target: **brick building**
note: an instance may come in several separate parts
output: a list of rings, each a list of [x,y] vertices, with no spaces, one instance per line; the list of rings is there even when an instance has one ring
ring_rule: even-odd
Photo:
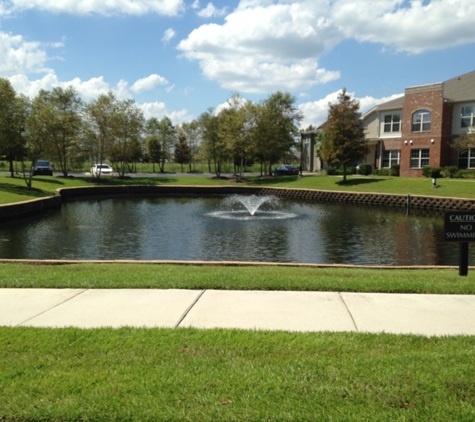
[[[443,82],[406,88],[405,95],[394,100],[378,105],[362,116],[362,123],[365,128],[369,151],[364,161],[377,169],[389,168],[394,164],[399,164],[401,177],[417,177],[422,175],[422,168],[426,166],[441,167],[452,165],[462,168],[475,168],[475,148],[463,154],[451,148],[450,144],[455,137],[465,133],[474,131],[475,121],[475,70],[468,73]],[[306,132],[302,134],[303,154],[302,167],[310,171],[319,170],[322,165],[319,158],[315,156],[316,132]],[[324,122],[317,130],[321,130],[325,124]]]

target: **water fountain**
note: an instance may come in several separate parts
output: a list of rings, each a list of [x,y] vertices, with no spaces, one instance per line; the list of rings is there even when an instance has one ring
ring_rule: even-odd
[[[297,217],[297,214],[284,211],[280,209],[280,201],[278,197],[274,196],[241,195],[237,194],[228,196],[223,200],[222,206],[227,209],[213,212],[208,214],[210,216],[224,219],[243,220],[255,220],[278,219],[287,219]]]

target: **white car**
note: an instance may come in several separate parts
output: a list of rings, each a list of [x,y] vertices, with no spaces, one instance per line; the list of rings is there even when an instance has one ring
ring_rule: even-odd
[[[90,172],[93,177],[108,176],[112,176],[113,174],[113,168],[106,164],[95,164],[91,167]]]

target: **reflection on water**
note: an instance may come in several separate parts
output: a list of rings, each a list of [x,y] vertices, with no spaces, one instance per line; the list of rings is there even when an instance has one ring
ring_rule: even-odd
[[[265,218],[220,218],[219,215],[230,214],[220,198],[117,198],[66,203],[61,209],[35,217],[0,224],[0,258],[56,259],[99,259],[172,260],[214,260],[329,263],[382,265],[458,265],[458,245],[443,241],[443,214],[420,216],[414,214],[406,216],[404,209],[371,207],[355,205],[282,201],[282,209],[275,210],[265,209],[259,210]],[[291,214],[292,218],[271,218],[273,213],[278,217],[279,213]]]

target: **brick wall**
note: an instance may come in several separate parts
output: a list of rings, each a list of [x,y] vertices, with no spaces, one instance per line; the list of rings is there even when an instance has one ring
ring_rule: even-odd
[[[451,137],[452,117],[453,107],[451,103],[444,102],[442,87],[441,83],[406,89],[403,110],[400,174],[403,177],[420,177],[422,174],[422,169],[410,168],[411,150],[416,149],[429,149],[429,166],[434,167],[446,166],[450,164],[450,149],[449,144]],[[429,131],[417,132],[412,132],[412,119],[415,112],[423,109],[431,111],[431,125]]]

